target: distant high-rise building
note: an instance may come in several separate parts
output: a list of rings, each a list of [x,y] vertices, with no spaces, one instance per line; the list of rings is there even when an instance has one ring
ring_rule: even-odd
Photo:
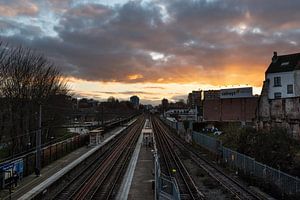
[[[162,109],[165,111],[168,109],[169,105],[168,99],[164,99],[166,98],[162,99]]]
[[[192,93],[189,93],[188,96],[187,103],[190,108],[195,108],[195,106],[201,106],[202,91],[200,90],[198,91],[192,91]]]
[[[139,108],[139,100],[140,100],[138,96],[131,96],[130,99],[131,104],[132,103],[135,108]]]

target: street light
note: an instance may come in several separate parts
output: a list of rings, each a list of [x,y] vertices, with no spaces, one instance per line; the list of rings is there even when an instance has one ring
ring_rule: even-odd
[[[42,106],[40,102],[39,107],[39,114],[38,125],[38,129],[36,133],[36,165],[35,170],[36,176],[40,176],[41,166],[41,135],[42,121],[41,123],[42,119]]]

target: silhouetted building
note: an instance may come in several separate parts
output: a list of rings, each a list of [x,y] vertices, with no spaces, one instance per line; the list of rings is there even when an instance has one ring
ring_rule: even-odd
[[[166,111],[168,109],[169,105],[168,99],[164,98],[163,100],[162,98],[162,105],[161,103],[163,111]]]
[[[139,107],[139,100],[140,100],[138,96],[131,96],[130,99],[130,101],[134,107],[134,108],[138,109]]]
[[[187,103],[190,108],[195,108],[197,106],[201,106],[202,91],[201,90],[199,91],[192,91],[192,93],[189,93],[188,96]]]
[[[183,109],[187,108],[187,105],[183,102],[185,101],[180,101],[173,103],[174,102],[169,103],[168,109]]]

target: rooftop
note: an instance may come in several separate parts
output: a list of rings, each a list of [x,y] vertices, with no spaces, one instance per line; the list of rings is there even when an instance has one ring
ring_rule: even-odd
[[[276,52],[274,52],[274,56],[272,57],[272,61],[267,70],[266,73],[272,73],[285,72],[297,70],[300,70],[300,53],[291,54],[278,56]]]

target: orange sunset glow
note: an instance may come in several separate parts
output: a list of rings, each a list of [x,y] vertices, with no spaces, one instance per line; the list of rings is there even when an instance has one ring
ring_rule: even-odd
[[[185,99],[188,92],[192,90],[247,86],[254,86],[254,94],[260,94],[261,88],[265,73],[274,51],[282,55],[299,51],[299,13],[296,6],[280,1],[267,0],[259,3],[248,0],[244,1],[234,0],[227,1],[221,0],[190,0],[184,1],[176,0],[156,1],[152,0],[132,1],[125,0],[103,1],[84,1],[80,0],[68,1],[48,1],[44,2],[32,0],[24,1],[18,3],[14,0],[0,3],[0,36],[3,41],[32,48],[47,55],[70,81],[69,85],[76,96],[103,100],[111,96],[122,99],[127,99],[134,94],[140,96],[142,101],[157,104],[164,96],[172,100]],[[280,12],[280,15],[274,14]]]

